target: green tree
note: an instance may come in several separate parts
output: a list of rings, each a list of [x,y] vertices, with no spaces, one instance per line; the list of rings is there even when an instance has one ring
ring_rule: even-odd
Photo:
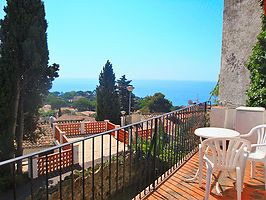
[[[45,101],[45,103],[51,105],[51,108],[54,109],[59,109],[59,108],[67,106],[67,102],[64,100],[60,98],[62,97],[57,97],[53,95],[49,94]]]
[[[75,91],[70,91],[72,92],[66,92],[61,95],[62,98],[66,100],[69,100],[74,98],[77,94]]]
[[[160,93],[156,93],[152,96],[147,96],[141,100],[140,99],[140,103],[141,111],[145,113],[154,112],[169,112],[173,106],[171,102],[167,99],[166,99],[164,94]]]
[[[14,138],[17,146],[16,156],[22,155],[22,143],[25,126],[29,129],[37,122],[38,108],[41,104],[43,99],[51,87],[53,79],[58,76],[59,65],[55,64],[48,67],[48,58],[47,35],[46,36],[47,24],[45,17],[44,6],[41,0],[32,1],[30,0],[14,0],[12,1],[7,1],[7,5],[4,10],[6,13],[4,20],[1,20],[0,29],[1,50],[0,69],[1,76],[0,81],[0,87],[4,88],[0,93],[0,102],[7,102],[0,105],[0,110],[9,114],[0,119],[0,123],[5,125],[0,127],[0,142],[0,160],[11,158],[14,154]]]
[[[253,106],[266,107],[266,53],[266,17],[263,13],[261,17],[262,19],[262,24],[261,31],[257,37],[257,42],[253,48],[252,53],[248,61],[247,66],[250,72],[250,80],[251,78],[250,86],[247,92],[247,105],[249,106]],[[265,1],[261,1],[261,5],[263,8],[264,2]]]
[[[120,104],[120,110],[122,111],[126,111],[128,115],[129,107],[129,90],[128,92],[127,88],[130,84],[132,80],[127,80],[124,74],[117,82],[118,93]],[[131,107],[134,107],[134,97],[135,97],[133,93],[131,95]]]
[[[120,108],[118,95],[116,90],[115,79],[115,74],[114,74],[112,65],[108,60],[104,67],[99,76],[99,84],[96,89],[97,103],[96,112],[97,110],[97,115],[96,119],[100,121],[105,120],[109,120],[114,123],[119,124],[120,122]]]
[[[151,99],[149,103],[149,110],[152,112],[168,112],[170,111],[172,107],[172,103],[167,99],[165,99],[165,95],[161,93],[155,93]]]
[[[94,102],[89,100],[86,98],[81,98],[77,100],[78,101],[73,102],[73,106],[78,109],[78,111],[94,110],[95,110],[95,106]]]

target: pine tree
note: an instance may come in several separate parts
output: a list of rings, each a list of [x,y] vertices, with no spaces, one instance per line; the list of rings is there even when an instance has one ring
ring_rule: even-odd
[[[129,108],[129,91],[127,89],[128,85],[129,86],[132,81],[133,80],[127,80],[124,74],[117,82],[118,92],[120,104],[120,108],[122,111],[126,111],[127,115],[128,114]],[[132,94],[131,97],[131,107],[135,106],[134,105],[134,94]]]
[[[0,93],[0,102],[5,103],[0,105],[0,111],[9,114],[0,118],[0,160],[4,160],[13,156],[15,152],[14,145],[14,138],[17,147],[16,156],[23,155],[22,143],[25,126],[29,131],[32,125],[36,125],[38,108],[41,104],[43,98],[47,95],[50,88],[55,77],[58,77],[59,66],[56,64],[48,67],[48,55],[47,36],[46,32],[47,28],[47,23],[45,19],[44,5],[41,0],[13,0],[8,2],[5,8],[6,16],[1,22],[1,30],[0,34],[1,44],[0,73],[1,73],[0,82],[0,87],[4,88]]]
[[[118,96],[116,89],[115,80],[115,75],[113,71],[112,65],[108,60],[104,67],[99,76],[99,87],[98,85],[96,89],[97,103],[97,109],[96,107],[97,113],[97,120],[101,121],[104,120],[109,120],[115,124],[119,124],[120,122],[120,108]]]

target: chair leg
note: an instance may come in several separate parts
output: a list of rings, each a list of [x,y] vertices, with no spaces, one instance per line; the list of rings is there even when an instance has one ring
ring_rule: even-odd
[[[202,175],[203,163],[203,159],[202,148],[199,148],[199,187],[202,187]]]
[[[205,196],[205,200],[208,200],[209,198],[211,184],[212,174],[212,169],[213,171],[212,167],[211,167],[207,165],[207,170],[206,179],[206,183]]]
[[[266,162],[264,162],[264,177],[265,189],[266,191]]]
[[[236,167],[236,185],[237,189],[236,187],[237,191],[237,200],[241,200],[242,184],[241,186],[242,180],[241,171],[239,167]]]
[[[255,161],[251,161],[251,172],[250,176],[251,178],[255,178],[255,168],[256,164]]]

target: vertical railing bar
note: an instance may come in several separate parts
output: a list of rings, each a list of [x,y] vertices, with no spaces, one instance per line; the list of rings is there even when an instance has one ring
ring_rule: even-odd
[[[190,134],[190,119],[191,121],[190,116],[190,108],[191,107],[187,108],[187,116],[186,114],[187,120],[186,118],[187,124],[187,133],[186,131],[187,137],[187,151],[188,153],[187,154],[191,153],[190,152],[190,136],[189,138]]]
[[[118,190],[118,175],[119,161],[119,129],[117,132],[117,141],[116,139],[117,143],[117,147],[116,158],[117,163],[116,164],[116,193]]]
[[[155,190],[156,182],[157,175],[156,170],[156,153],[157,147],[156,149],[157,142],[158,122],[158,118],[155,118],[155,122],[154,133],[155,140],[154,138],[154,152],[153,167],[154,172],[153,170],[154,177],[153,175],[153,179],[154,178],[152,185],[153,183],[153,190]]]
[[[151,150],[152,147],[152,143],[151,145],[153,134],[152,136],[153,130],[153,120],[155,119],[152,119],[151,122],[151,132],[150,145],[149,150],[151,153],[152,149]],[[149,170],[147,171],[149,171],[148,176],[149,191],[151,191],[151,186],[150,188],[151,184],[151,172],[153,171]],[[149,161],[148,165],[148,169],[151,169],[152,162],[151,164]],[[150,154],[151,156],[153,155],[151,154]]]
[[[122,189],[124,195],[125,181],[125,172],[126,158],[126,136],[127,138],[126,132],[126,128],[124,128],[124,139],[123,137],[124,142],[123,140],[124,145],[123,154],[123,182]],[[128,136],[128,141],[129,139],[129,134]]]
[[[74,200],[74,143],[71,144],[72,152],[72,157],[71,172],[71,192],[72,200]]]
[[[31,155],[30,160],[30,167],[31,165],[30,170],[30,186],[31,196],[31,200],[35,199],[34,198],[33,189],[33,163],[32,159],[33,159]]]
[[[166,161],[165,150],[165,144],[166,146],[165,142],[165,138],[167,131],[167,124],[165,127],[165,116],[163,116],[163,129],[162,144],[162,159],[164,164],[163,167],[162,171],[163,169],[163,173],[165,176],[165,167],[166,163],[165,165]],[[162,175],[161,177],[161,182],[162,180]]]
[[[17,190],[16,185],[16,169],[15,162],[11,163],[12,165],[11,170],[12,168],[12,174],[13,178],[12,182],[13,180],[13,199],[16,200],[17,199],[16,196],[16,188]]]
[[[48,200],[49,198],[49,194],[48,187],[49,187],[48,183],[49,185],[48,180],[48,156],[47,153],[45,159],[46,157],[46,199]]]
[[[104,140],[103,135],[101,135],[101,199],[103,200],[103,169],[104,171],[103,167],[104,169],[103,162],[103,151],[104,149],[103,144],[104,146],[103,140],[103,138]]]
[[[94,187],[94,171],[95,171],[94,167],[95,169],[94,165],[94,161],[95,157],[94,159],[94,154],[95,150],[94,152],[95,147],[94,149],[95,141],[94,142],[95,138],[94,136],[92,139],[92,198],[93,200],[95,195],[94,190],[95,190]]]
[[[178,167],[177,166],[177,120],[178,122],[177,117],[177,112],[175,112],[174,115],[174,168]]]
[[[195,116],[194,108],[196,107],[192,107],[191,110],[191,118],[193,121],[193,123],[190,127],[190,135],[191,139],[190,137],[191,143],[191,152],[195,151],[194,150],[194,135],[193,128],[196,126],[197,122]]]
[[[181,113],[177,112],[177,163],[179,164],[181,156],[180,149],[180,140],[181,142],[180,137],[180,114]]]
[[[148,182],[147,184],[148,175],[147,171],[149,170],[147,170],[148,166],[148,135],[149,125],[147,120],[146,125],[146,138],[145,153],[146,157],[145,162],[145,167],[144,171],[145,175],[144,174],[145,179],[144,188],[145,186],[144,191],[145,196],[146,194],[146,190],[147,186]]]
[[[185,119],[186,123],[185,124],[186,129],[185,127],[186,133],[185,131],[186,136],[185,134],[186,138],[185,136],[186,150],[186,156],[189,149],[189,141],[188,137],[189,139],[188,134],[189,129],[188,120],[189,112],[189,108],[184,109],[186,110]]]
[[[135,150],[137,158],[137,167],[140,167],[140,147],[138,150],[138,139],[139,141],[138,134],[139,134],[138,129],[139,129],[138,126],[140,124],[136,124],[138,125],[135,125],[135,131],[136,129],[135,134],[135,141],[136,145],[135,146],[136,150]],[[137,181],[136,183],[137,187],[136,188],[138,194],[140,194],[140,183],[139,185],[140,181],[137,185]],[[140,180],[138,176],[134,181],[137,179],[138,180]],[[134,128],[133,129],[134,131]],[[135,200],[135,197],[134,198]]]
[[[186,142],[186,112],[187,111],[183,110],[183,118],[184,122],[183,125],[183,134],[184,148],[184,156],[185,154],[187,149]]]
[[[184,153],[184,147],[185,149],[184,145],[183,132],[183,126],[184,122],[183,117],[183,112],[181,109],[180,114],[180,120],[181,118],[180,122],[181,120],[180,125],[180,137],[181,145],[181,149],[180,153],[181,151],[181,155],[180,159],[182,163],[184,160],[183,161]]]
[[[174,115],[174,122],[173,120],[174,124],[174,145],[173,149],[174,157],[174,168],[176,168],[177,164],[176,158],[177,156],[177,138],[176,133],[177,135],[176,131],[177,132],[176,128],[177,126],[177,116],[176,112],[172,115]]]
[[[169,119],[169,114],[168,114],[166,119],[167,121],[168,127],[168,131],[167,129],[168,135],[167,133],[168,137],[168,143],[167,148],[168,146],[167,150],[168,154],[167,155],[168,165],[167,174],[168,176],[170,171],[169,168],[169,164],[171,167],[170,157],[171,143],[171,138],[170,134],[171,130],[171,119],[170,121]],[[169,120],[170,122],[169,124]]]
[[[112,137],[112,133],[110,133],[109,136],[109,199],[111,196],[111,162],[112,164],[111,157],[111,145],[112,147],[111,141]]]
[[[171,173],[173,171],[174,159],[173,161],[174,151],[174,113],[172,113],[171,116],[172,120],[171,124],[172,128],[171,127],[172,131],[171,136],[172,134],[172,139],[171,144],[172,142],[171,149],[172,147],[171,152]]]
[[[83,200],[85,199],[85,154],[84,150],[85,152],[85,147],[84,140],[82,140],[82,194]]]
[[[159,124],[157,121],[158,125],[158,136],[157,134],[158,142],[158,151],[157,149],[158,155],[158,161],[159,159],[158,166],[158,172],[160,176],[161,174],[161,164],[160,160],[161,160],[160,156],[161,150],[161,144],[160,146],[161,141],[160,143],[161,137],[161,122],[160,118],[158,118],[159,122]],[[159,177],[157,180],[157,185],[159,181]]]
[[[140,133],[141,140],[141,144],[140,145],[141,147],[140,146],[141,149],[140,154],[141,152],[141,162],[143,162],[143,121],[141,124],[141,135]],[[144,177],[140,176],[140,187],[142,190],[143,182],[143,178]],[[141,191],[139,194],[139,198],[141,199]],[[143,170],[142,167],[141,169]]]
[[[62,155],[62,150],[60,146],[59,148],[59,179],[60,177],[59,182],[59,186],[60,200],[62,200],[62,164],[61,160],[62,158],[61,153]]]
[[[133,144],[132,146],[133,139],[132,136],[133,138],[132,130],[132,126],[130,126],[129,128],[130,132],[129,130],[130,138],[129,136],[130,140],[130,145],[129,146],[130,148],[129,153],[130,151],[130,156],[129,161],[130,159],[129,170],[129,183],[131,183],[131,177],[132,173],[131,175],[132,171],[132,148]]]
[[[186,156],[187,148],[187,140],[186,142],[187,138],[187,109],[184,109],[184,142],[185,150],[185,154]]]

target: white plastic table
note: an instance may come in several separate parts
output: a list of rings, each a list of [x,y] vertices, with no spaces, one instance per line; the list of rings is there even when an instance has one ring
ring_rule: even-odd
[[[222,138],[231,138],[240,136],[240,133],[236,131],[229,129],[224,128],[208,127],[202,127],[204,128],[199,128],[195,130],[194,134],[200,137],[200,141],[202,142],[202,138],[213,138],[217,137]],[[186,181],[194,181],[199,175],[199,185],[201,188],[202,184],[202,171],[201,167],[199,167],[194,177],[189,179],[186,179]],[[199,157],[199,166],[203,166],[203,162],[201,157]],[[217,188],[216,186],[216,190],[220,193]]]
[[[194,134],[200,137],[202,141],[202,138],[213,138],[217,137],[221,138],[231,138],[240,136],[240,133],[234,130],[224,128],[208,127],[202,127],[204,128],[199,128],[195,130]]]

